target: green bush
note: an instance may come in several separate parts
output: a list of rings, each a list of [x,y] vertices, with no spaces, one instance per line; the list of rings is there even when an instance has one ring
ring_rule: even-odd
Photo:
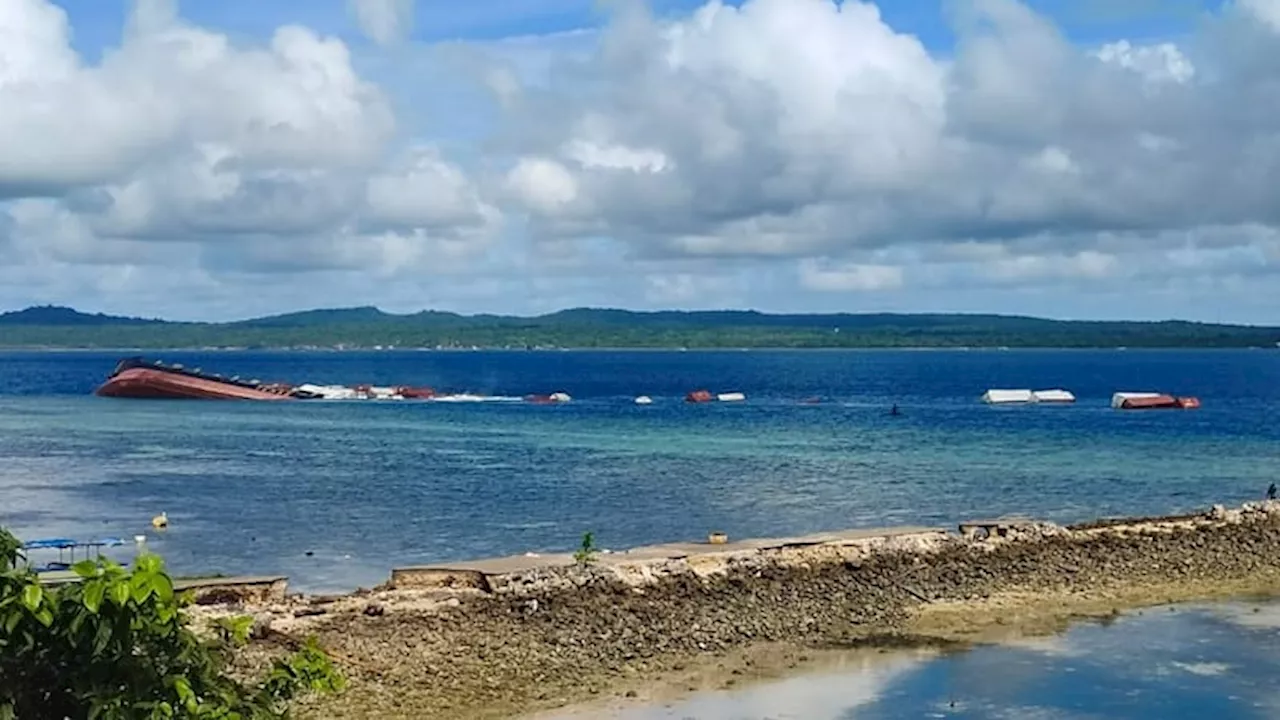
[[[255,720],[287,717],[290,701],[303,691],[337,691],[343,683],[326,654],[312,642],[285,660],[277,660],[266,677],[252,685],[236,680],[228,672],[234,647],[247,641],[254,621],[247,617],[222,620],[211,637],[201,638],[189,629],[182,609],[192,601],[189,595],[177,594],[159,556],[140,554],[132,572],[107,559],[77,563],[73,569],[82,581],[55,588],[45,588],[25,562],[19,540],[0,527],[0,720],[121,720],[174,718],[187,719]]]

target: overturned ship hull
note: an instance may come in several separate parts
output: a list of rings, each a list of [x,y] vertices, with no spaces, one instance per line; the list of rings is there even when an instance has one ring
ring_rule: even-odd
[[[187,370],[181,367],[147,362],[140,359],[130,359],[121,362],[109,378],[94,391],[96,395],[107,397],[151,399],[228,399],[251,400],[286,400],[293,399],[291,386],[245,381]]]

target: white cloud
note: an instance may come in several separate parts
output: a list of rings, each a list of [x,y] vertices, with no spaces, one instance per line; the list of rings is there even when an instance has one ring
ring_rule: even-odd
[[[134,31],[122,47],[108,52],[99,66],[85,66],[71,49],[65,14],[45,0],[13,0],[0,9],[0,38],[18,38],[0,46],[0,171],[0,193],[19,194],[116,181],[200,146],[221,145],[230,150],[227,159],[248,172],[263,167],[351,167],[376,157],[394,125],[390,110],[377,88],[358,79],[351,66],[348,51],[339,40],[321,38],[301,26],[280,28],[266,48],[238,49],[224,36],[166,20],[155,2],[140,2],[135,9]]]
[[[239,46],[223,35],[182,23],[168,0],[137,0],[121,47],[107,51],[99,65],[86,65],[70,48],[66,14],[44,0],[14,0],[0,9],[0,37],[19,40],[0,44],[0,178],[0,191],[32,197],[9,205],[15,228],[10,241],[30,259],[127,267],[147,265],[172,255],[157,249],[156,242],[187,244],[186,255],[226,273],[229,269],[395,268],[483,250],[499,223],[499,211],[481,200],[472,180],[426,145],[391,154],[393,161],[384,167],[395,125],[390,103],[377,86],[359,77],[344,43],[296,26],[281,27],[264,46]]]
[[[652,273],[645,276],[645,299],[654,306],[691,308],[696,307],[726,307],[741,301],[741,293],[733,280],[724,276],[705,273],[681,272],[669,272],[665,273]]]
[[[510,190],[532,211],[548,215],[554,215],[569,207],[578,196],[578,184],[576,179],[564,165],[554,160],[537,157],[528,157],[520,160],[508,175],[507,180]]]
[[[586,169],[607,169],[628,170],[634,172],[660,173],[668,168],[669,161],[665,154],[654,150],[636,149],[620,145],[603,145],[580,139],[569,142],[563,153]]]
[[[447,232],[451,230],[483,228],[499,222],[499,211],[481,199],[475,186],[459,168],[445,161],[432,148],[418,148],[409,153],[399,168],[370,177],[367,186],[367,220],[373,223],[403,228],[427,228]]]
[[[1135,46],[1126,39],[1103,45],[1097,53],[1098,58],[1138,73],[1151,82],[1166,82],[1185,83],[1191,81],[1195,74],[1195,68],[1176,45],[1169,43],[1163,43],[1147,46]]]
[[[1280,151],[1266,113],[1243,110],[1271,102],[1266,78],[1246,73],[1267,45],[1246,25],[1221,23],[1197,40],[1197,62],[1177,43],[1142,44],[1121,38],[1095,49],[1073,47],[1048,19],[1011,0],[971,0],[960,5],[955,56],[932,56],[916,39],[892,30],[870,3],[815,0],[751,0],[736,8],[712,1],[689,17],[666,23],[633,11],[606,30],[594,55],[523,91],[531,97],[509,108],[510,123],[539,130],[521,134],[523,153],[554,169],[555,183],[532,182],[514,197],[537,216],[535,236],[554,239],[607,234],[627,242],[636,256],[654,258],[790,257],[802,259],[797,287],[813,290],[882,289],[900,286],[905,276],[956,279],[956,264],[907,269],[899,261],[824,265],[822,258],[973,242],[998,248],[997,258],[969,266],[967,283],[1097,282],[1178,272],[1162,243],[1169,233],[1273,222],[1278,206],[1258,189],[1280,178]],[[1124,237],[1125,248],[1096,247]],[[512,173],[529,177],[525,160]]]
[[[888,265],[864,264],[844,264],[831,267],[824,267],[814,260],[806,259],[801,262],[799,270],[801,285],[808,289],[825,292],[861,292],[890,290],[900,288],[904,281],[904,270],[900,267]]]
[[[1087,279],[1095,280],[1107,277],[1118,270],[1118,262],[1114,256],[1092,250],[1088,250],[1070,255],[1022,255],[999,259],[987,265],[986,270],[990,277],[1003,281],[1023,282],[1048,278]]]
[[[1272,29],[1280,31],[1280,0],[1237,0],[1242,9],[1267,25]]]
[[[964,0],[955,6],[956,47],[935,49],[889,25],[874,4],[852,0],[746,0],[735,7],[715,0],[686,15],[655,18],[637,4],[622,4],[603,30],[387,50],[375,46],[407,40],[415,8],[404,0],[352,1],[349,9],[374,44],[347,45],[300,25],[278,28],[265,38],[237,38],[183,21],[172,0],[135,0],[119,46],[81,56],[72,47],[73,19],[49,0],[11,0],[0,7],[0,261],[17,272],[0,300],[20,305],[65,293],[64,302],[119,307],[177,276],[208,292],[200,304],[244,308],[246,284],[276,272],[281,292],[264,303],[313,296],[308,272],[334,279],[352,301],[458,305],[459,309],[518,310],[546,304],[741,305],[792,310],[838,307],[842,293],[867,292],[896,309],[1032,310],[1019,292],[1043,290],[1042,312],[1066,312],[1113,291],[1133,298],[1106,311],[1153,315],[1237,312],[1242,319],[1274,321],[1280,209],[1272,190],[1280,181],[1279,102],[1272,91],[1280,50],[1280,5],[1262,0],[1237,0],[1177,43],[1114,38],[1087,48],[1071,44],[1049,19],[1012,0]],[[1169,310],[1171,287],[1186,294]]]
[[[415,0],[347,0],[349,10],[355,17],[362,31],[373,41],[382,45],[388,45],[405,38],[412,29]]]

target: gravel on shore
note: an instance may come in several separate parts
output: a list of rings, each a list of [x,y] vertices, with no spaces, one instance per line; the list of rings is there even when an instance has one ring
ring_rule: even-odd
[[[339,696],[307,700],[297,712],[303,718],[505,718],[605,697],[633,695],[662,682],[686,683],[689,674],[708,667],[730,674],[766,675],[797,667],[812,649],[888,646],[937,646],[986,640],[1003,634],[1053,632],[1078,617],[1103,616],[1150,605],[1274,593],[1280,589],[1280,501],[1227,509],[1217,506],[1205,514],[1066,527],[1037,522],[1012,527],[1004,535],[983,538],[935,532],[689,556],[534,569],[488,577],[481,588],[384,589],[328,598],[293,597],[284,602],[199,608],[199,614],[248,613],[257,617],[258,638],[242,656],[248,671],[308,636],[317,636],[348,677],[349,688]]]

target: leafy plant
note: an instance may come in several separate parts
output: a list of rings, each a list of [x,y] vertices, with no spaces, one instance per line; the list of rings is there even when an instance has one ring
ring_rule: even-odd
[[[584,566],[594,562],[599,551],[594,542],[594,537],[592,532],[588,531],[583,536],[579,549],[575,552],[573,556],[575,560],[579,565]]]
[[[182,609],[192,601],[189,594],[178,594],[158,555],[140,554],[132,572],[109,560],[83,561],[72,567],[81,580],[55,588],[44,587],[35,572],[22,563],[21,543],[9,532],[0,527],[0,718],[93,720],[174,719],[262,720],[287,717],[289,703],[303,691],[337,691],[344,684],[325,653],[312,641],[290,658],[276,661],[265,678],[251,686],[228,675],[233,649],[249,639],[253,618],[242,617],[220,620],[213,638],[202,639],[189,629]]]

